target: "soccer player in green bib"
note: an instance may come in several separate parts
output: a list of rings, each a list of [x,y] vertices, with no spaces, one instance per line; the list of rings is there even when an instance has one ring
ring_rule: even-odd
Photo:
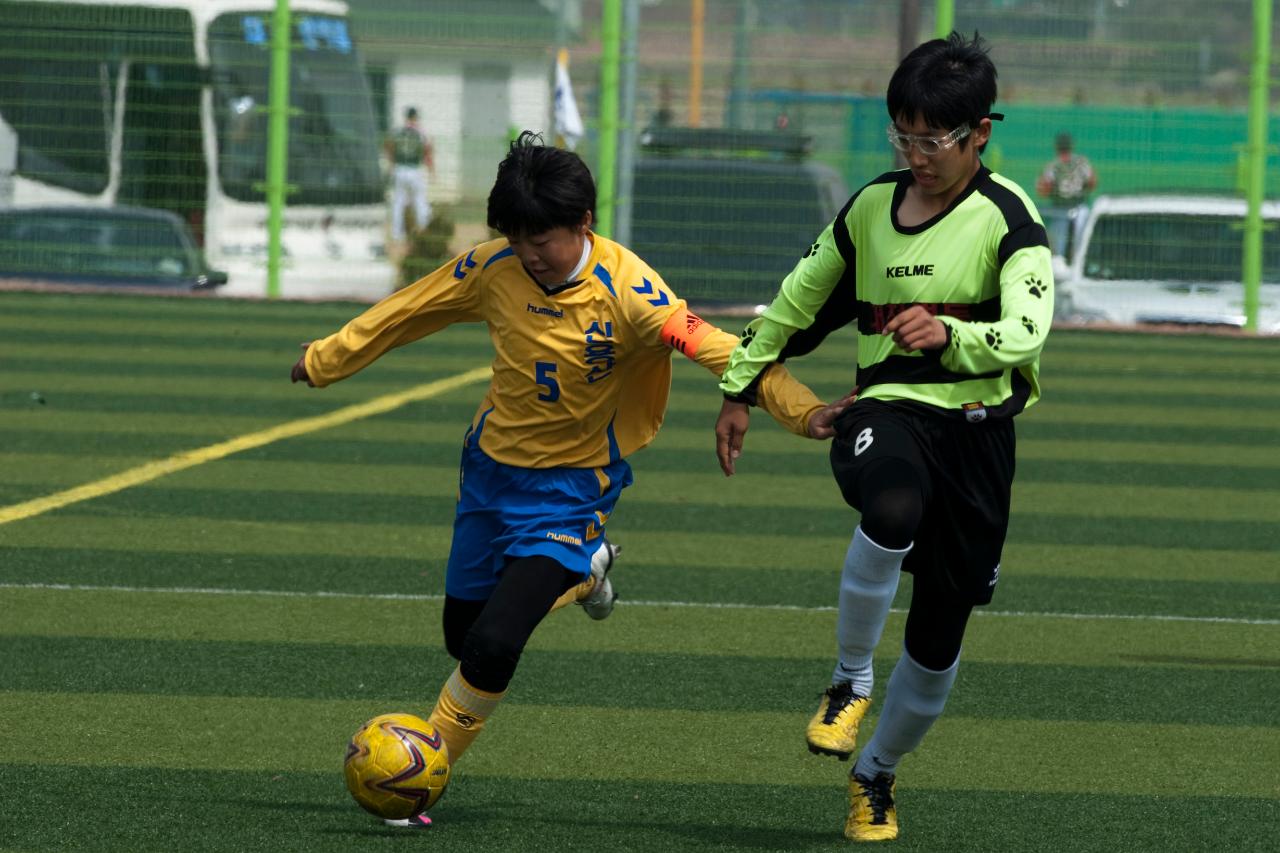
[[[889,679],[877,725],[851,768],[845,836],[858,841],[889,840],[899,835],[894,793],[898,761],[918,746],[943,709],[956,675],[962,640],[972,609],[993,599],[1008,522],[1015,453],[1014,418],[1039,398],[1038,361],[1052,318],[1053,281],[1045,229],[1033,203],[1019,186],[984,167],[980,155],[991,136],[997,74],[983,42],[955,34],[921,44],[902,60],[887,86],[888,140],[904,156],[907,167],[876,178],[857,191],[783,282],[775,300],[749,325],[721,378],[725,400],[716,426],[717,454],[725,475],[733,475],[759,385],[786,359],[812,351],[831,331],[852,323],[857,329],[856,401],[837,418],[830,463],[844,500],[862,514],[843,562],[838,603],[837,660],[833,678],[805,732],[810,752],[849,758],[855,750],[858,725],[870,705],[873,657],[903,570],[914,575],[902,651]]]
[[[429,718],[446,743],[451,767],[455,765],[502,701],[530,635],[552,609],[577,602],[593,620],[609,617],[616,599],[608,573],[618,549],[604,538],[621,491],[633,482],[627,456],[647,445],[657,434],[667,409],[673,353],[683,354],[719,376],[739,340],[692,313],[654,270],[627,248],[592,231],[597,192],[591,174],[577,154],[541,144],[537,135],[525,130],[511,145],[488,198],[488,225],[503,236],[476,245],[418,281],[382,300],[333,334],[309,344],[291,371],[291,380],[320,388],[358,372],[387,352],[457,323],[485,323],[494,349],[491,380],[463,438],[458,500],[446,573],[442,622],[445,648],[459,663],[444,683]],[[772,371],[759,386],[761,404],[789,430],[818,439],[829,438],[845,400],[826,406],[784,370]],[[422,815],[390,824],[426,827],[432,819]]]

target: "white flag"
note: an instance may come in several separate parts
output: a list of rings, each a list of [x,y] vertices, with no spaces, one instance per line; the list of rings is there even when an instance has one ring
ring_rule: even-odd
[[[555,74],[555,85],[553,99],[554,130],[556,135],[562,139],[566,149],[573,150],[577,142],[584,134],[584,126],[573,95],[568,70],[568,51],[562,48],[558,53]]]

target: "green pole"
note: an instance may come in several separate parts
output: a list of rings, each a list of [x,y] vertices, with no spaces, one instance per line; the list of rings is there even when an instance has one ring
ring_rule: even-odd
[[[1246,195],[1247,211],[1244,225],[1242,278],[1244,288],[1245,330],[1256,334],[1258,325],[1263,227],[1261,208],[1265,192],[1266,145],[1268,117],[1268,79],[1269,73],[1272,0],[1253,0],[1253,44],[1246,153],[1247,167]]]
[[[281,235],[285,197],[287,190],[287,140],[289,111],[289,69],[291,30],[289,0],[277,0],[272,22],[271,61],[269,87],[267,167],[266,190],[268,209],[267,297],[274,299],[280,296]]]
[[[622,0],[603,0],[602,17],[602,46],[600,80],[600,106],[597,189],[598,193],[596,231],[604,236],[612,236],[615,199],[615,183],[619,106]]]
[[[935,35],[938,38],[946,38],[954,28],[954,0],[937,0]]]

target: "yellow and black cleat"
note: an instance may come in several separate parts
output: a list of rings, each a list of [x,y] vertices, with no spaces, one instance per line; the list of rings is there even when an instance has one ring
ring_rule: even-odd
[[[819,708],[806,728],[806,740],[811,753],[837,756],[842,761],[847,760],[855,749],[858,728],[870,705],[870,698],[854,693],[849,681],[831,685],[824,693]]]
[[[893,840],[898,837],[899,828],[894,800],[896,776],[882,773],[871,779],[851,775],[849,783],[850,808],[844,831],[845,837],[853,841],[866,842]]]

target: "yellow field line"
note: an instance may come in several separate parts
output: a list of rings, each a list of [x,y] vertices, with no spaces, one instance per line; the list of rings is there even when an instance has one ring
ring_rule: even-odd
[[[324,415],[296,420],[205,447],[176,454],[165,459],[143,464],[115,475],[40,498],[0,508],[0,525],[28,518],[83,501],[109,494],[239,452],[308,433],[389,412],[408,403],[430,398],[489,377],[491,368],[484,367],[349,406]]]

